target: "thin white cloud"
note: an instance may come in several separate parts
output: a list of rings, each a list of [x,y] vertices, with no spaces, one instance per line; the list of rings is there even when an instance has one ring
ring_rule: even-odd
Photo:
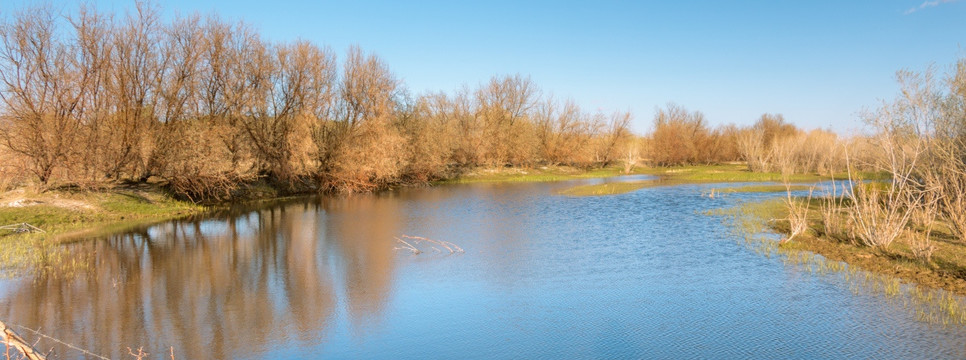
[[[959,1],[960,0],[933,0],[929,1],[925,1],[917,7],[910,8],[903,13],[906,15],[908,15],[920,10],[941,5],[941,4],[952,3]]]

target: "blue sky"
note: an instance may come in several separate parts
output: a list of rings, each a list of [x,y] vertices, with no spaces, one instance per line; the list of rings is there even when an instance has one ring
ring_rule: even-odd
[[[472,87],[498,74],[529,74],[545,93],[576,100],[584,109],[605,111],[630,110],[635,114],[634,129],[640,132],[649,130],[655,108],[670,102],[704,112],[711,124],[750,124],[763,113],[782,113],[791,122],[807,128],[823,127],[845,132],[861,128],[860,112],[896,95],[895,71],[902,69],[922,70],[932,65],[943,71],[966,54],[966,1],[883,0],[855,1],[529,1],[429,1],[410,3],[395,1],[234,1],[174,0],[161,3],[166,15],[215,12],[227,19],[242,20],[254,26],[268,39],[279,41],[305,39],[331,47],[340,54],[352,43],[381,56],[414,94],[441,90],[450,92],[465,84]],[[132,6],[130,1],[96,0],[98,9],[120,13]],[[30,2],[19,0],[3,0],[0,10],[6,14]],[[74,8],[73,2],[53,2],[59,6]]]

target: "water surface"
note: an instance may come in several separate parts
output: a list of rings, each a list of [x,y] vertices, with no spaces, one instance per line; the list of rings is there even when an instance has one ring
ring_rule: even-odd
[[[855,290],[840,277],[815,275],[775,257],[764,257],[740,245],[720,219],[703,214],[710,210],[779,194],[733,194],[713,200],[700,195],[712,187],[728,187],[736,184],[686,185],[647,188],[617,196],[569,197],[554,194],[576,183],[456,185],[334,198],[304,199],[192,221],[176,221],[71,246],[75,256],[92,262],[88,273],[79,276],[17,279],[0,284],[0,315],[4,321],[35,329],[101,355],[118,358],[141,346],[152,355],[167,354],[171,346],[180,359],[365,358],[953,358],[966,357],[966,334],[961,327],[918,323],[914,314],[887,297]],[[429,251],[416,255],[399,249],[395,238],[404,234],[449,241],[465,249],[465,254]],[[42,339],[37,348],[54,350],[58,358],[84,358],[83,354]]]

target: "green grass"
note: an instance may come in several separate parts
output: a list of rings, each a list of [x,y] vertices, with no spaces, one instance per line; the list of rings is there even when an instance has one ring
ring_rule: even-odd
[[[558,194],[570,196],[595,196],[621,194],[637,190],[649,186],[648,182],[643,181],[641,182],[619,182],[589,185],[585,185],[577,186],[563,190]]]
[[[600,178],[624,175],[621,168],[613,167],[590,169],[590,170],[568,167],[542,167],[540,168],[479,168],[454,178],[435,182],[434,184],[454,184],[477,183],[506,182],[549,182],[593,178]],[[634,175],[640,172],[632,171]]]
[[[65,192],[52,192],[30,196],[31,199],[40,203],[21,207],[0,207],[0,225],[25,222],[43,229],[50,233],[59,233],[121,222],[135,222],[174,218],[202,212],[205,207],[175,200],[159,192],[121,190],[121,191],[81,193]]]
[[[42,229],[45,233],[15,233],[0,229],[0,269],[9,273],[50,268],[61,263],[58,244],[80,237],[119,231],[136,226],[199,214],[207,210],[202,206],[175,200],[155,186],[105,191],[50,191],[42,193],[7,194],[4,204],[13,199],[26,199],[27,205],[17,207],[5,206],[0,207],[0,225],[27,223]]]

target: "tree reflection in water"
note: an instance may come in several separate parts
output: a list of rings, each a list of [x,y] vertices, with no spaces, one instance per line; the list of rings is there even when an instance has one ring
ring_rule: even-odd
[[[172,346],[186,358],[233,358],[290,342],[299,347],[322,342],[339,305],[343,305],[353,328],[360,331],[377,324],[391,290],[394,264],[393,236],[399,236],[400,217],[398,205],[369,195],[345,198],[302,201],[210,219],[162,224],[102,240],[82,241],[69,247],[74,259],[90,263],[86,274],[72,277],[54,276],[21,280],[3,300],[4,318],[109,357],[122,357],[127,346],[161,350]],[[63,357],[78,356],[66,348],[54,348]]]

